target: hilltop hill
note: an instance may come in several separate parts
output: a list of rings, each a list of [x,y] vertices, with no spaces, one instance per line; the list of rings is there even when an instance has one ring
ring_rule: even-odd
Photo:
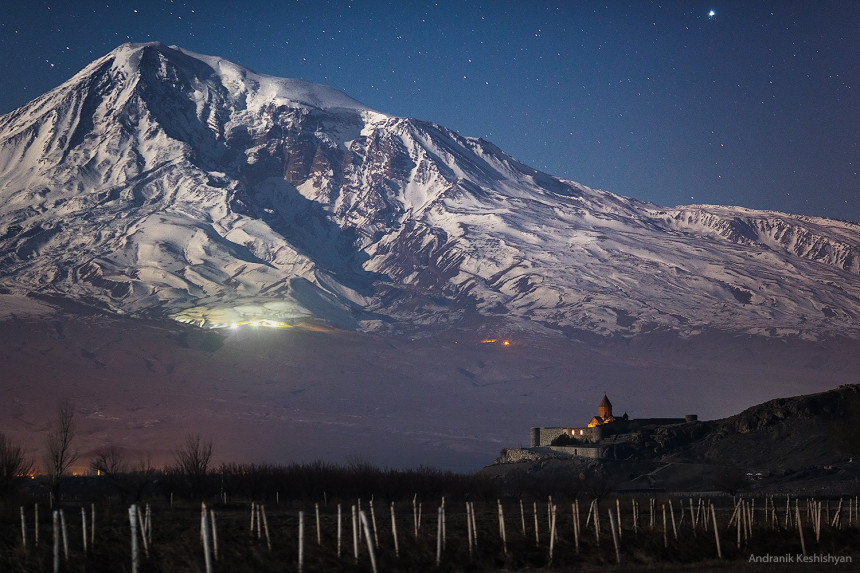
[[[724,419],[645,428],[635,433],[608,438],[602,443],[610,445],[610,460],[584,460],[546,449],[503,451],[503,457],[483,471],[508,481],[524,474],[538,479],[568,475],[585,479],[600,475],[602,487],[625,489],[666,489],[723,490],[748,488],[775,491],[806,489],[860,493],[860,384],[848,384],[823,393],[771,400]]]

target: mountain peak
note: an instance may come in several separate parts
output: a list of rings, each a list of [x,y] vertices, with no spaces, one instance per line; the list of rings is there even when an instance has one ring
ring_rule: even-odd
[[[0,119],[0,288],[17,294],[40,293],[71,297],[122,312],[170,315],[200,324],[269,320],[279,324],[317,318],[346,329],[420,328],[462,322],[506,323],[505,328],[632,335],[660,329],[691,335],[710,328],[767,335],[858,336],[860,253],[856,228],[825,220],[724,207],[664,208],[565,181],[523,165],[486,141],[462,136],[432,123],[383,115],[330,87],[263,75],[223,59],[154,43],[121,45],[57,88]]]

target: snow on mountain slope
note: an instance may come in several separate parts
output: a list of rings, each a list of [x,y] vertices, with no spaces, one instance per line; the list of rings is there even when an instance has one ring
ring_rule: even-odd
[[[351,329],[417,328],[463,321],[505,318],[512,327],[631,334],[665,328],[692,334],[708,327],[771,335],[860,336],[860,226],[849,223],[731,207],[691,206],[668,209],[560,180],[521,164],[484,140],[464,137],[432,123],[383,115],[328,87],[261,75],[221,59],[154,43],[126,44],[94,62],[59,87],[0,119],[0,287],[11,293],[61,294],[123,312],[174,316],[207,324],[266,318],[290,324],[313,317]]]

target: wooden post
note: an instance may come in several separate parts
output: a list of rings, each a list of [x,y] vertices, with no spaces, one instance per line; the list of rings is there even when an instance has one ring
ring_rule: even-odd
[[[152,545],[152,528],[151,511],[151,507],[148,502],[146,505],[146,517],[145,519],[147,544],[150,548]]]
[[[549,551],[549,562],[551,565],[553,558],[553,554],[555,542],[556,530],[556,507],[557,506],[553,505],[550,512],[551,514],[550,530]]]
[[[521,497],[519,500],[520,509],[521,513],[521,517],[522,533],[524,537],[526,534],[526,529],[524,511],[523,501]]]
[[[414,536],[416,540],[418,537],[418,532],[419,524],[417,502],[417,492],[413,497],[413,524]]]
[[[539,523],[538,519],[537,506],[536,502],[533,502],[533,517],[534,521],[535,539],[536,547],[539,546]]]
[[[664,502],[662,505],[662,510],[663,532],[664,548],[668,548],[667,522],[666,511],[666,505]]]
[[[716,544],[717,552],[719,559],[723,559],[720,543],[714,505],[711,502],[710,506],[713,524],[713,528],[715,539]]]
[[[815,523],[816,543],[820,543],[820,535],[822,515],[822,503],[820,500],[817,504],[817,509],[815,517]]]
[[[39,542],[39,518],[38,503],[34,503],[34,546],[38,548]]]
[[[695,535],[696,528],[695,517],[695,516],[693,508],[693,501],[691,496],[689,499],[689,501],[690,519],[691,527]]]
[[[466,509],[467,533],[467,538],[468,550],[470,558],[471,559],[473,551],[472,538],[472,526],[470,512],[470,505],[467,501],[465,505]],[[522,500],[520,500],[521,513],[522,511]],[[523,528],[524,526],[524,516],[523,518]]]
[[[830,524],[832,528],[833,527],[839,526],[839,529],[841,529],[841,515],[843,503],[843,499],[840,497],[839,503],[836,511]]]
[[[734,522],[734,521],[736,517],[739,517],[739,513],[742,501],[738,501],[735,505],[733,512],[728,523],[729,528]]]
[[[573,525],[574,539],[576,554],[579,555],[579,519],[577,503],[575,501],[572,505]]]
[[[502,541],[504,554],[507,555],[506,535],[504,519],[503,508],[500,500],[498,500],[498,515],[500,535]]]
[[[66,522],[64,515],[64,510],[60,508],[59,512],[62,534],[64,559],[67,563],[69,559],[68,536]]]
[[[204,557],[204,561],[206,573],[211,573],[212,569],[211,538],[211,534],[207,508],[205,503],[201,503],[201,521],[202,541]]]
[[[299,510],[298,518],[299,516],[298,535],[298,572],[302,573],[303,569],[304,561],[304,512]]]
[[[258,503],[256,507],[257,509],[257,517],[256,521],[257,535],[257,539],[261,539],[262,537],[263,505]]]
[[[339,558],[341,554],[342,546],[342,507],[339,502],[337,505],[337,557]]]
[[[437,513],[437,533],[436,556],[436,566],[439,567],[441,562],[442,544],[442,508],[440,504]]]
[[[586,520],[585,525],[586,529],[588,526],[591,522],[592,514],[594,507],[594,501],[593,499],[590,505],[589,504],[589,509]]]
[[[596,544],[599,548],[599,542],[600,538],[599,533],[600,533],[599,522],[599,517],[598,504],[597,499],[594,499],[592,503],[594,510],[594,525]],[[653,521],[653,515],[652,518]]]
[[[547,530],[549,531],[551,528],[551,522],[552,500],[552,495],[548,496],[547,507]]]
[[[703,525],[703,529],[707,532],[707,527],[706,523],[703,518],[703,510],[704,506],[702,498],[699,498],[697,507],[696,512],[696,523],[698,524],[701,518]]]
[[[441,501],[442,521],[442,539],[443,551],[446,547],[447,540],[446,521],[446,514],[445,501],[445,497],[443,496]]]
[[[373,501],[372,498],[369,503],[369,507],[371,515],[371,521],[373,533],[374,543],[375,547],[379,546],[378,534],[377,530],[377,526]],[[444,500],[443,505],[444,507]]]
[[[215,561],[217,562],[219,558],[219,550],[217,530],[217,525],[215,511],[213,510],[209,510],[210,523],[211,527],[211,535],[213,555]],[[149,510],[149,504],[147,504],[147,513]]]
[[[83,551],[85,555],[88,550],[87,537],[88,539],[88,532],[86,516],[86,511],[84,507],[81,507],[82,531],[82,539]],[[21,508],[22,512],[22,535],[23,533],[23,507]]]
[[[669,511],[670,513],[674,539],[677,541],[678,537],[676,522],[674,515],[674,511],[673,506],[671,499],[669,501]]]
[[[742,528],[742,523],[743,521],[742,516],[742,512],[738,518],[736,522],[737,531],[736,540],[737,547],[739,550],[741,546]]]
[[[749,519],[749,530],[750,536],[754,527],[755,505],[755,498],[752,498],[750,503],[749,514],[750,512]]]
[[[265,506],[260,504],[260,514],[262,519],[265,536],[268,550],[271,551],[271,543],[269,530],[267,520],[267,516],[265,510]],[[258,523],[258,529],[259,527],[259,521]]]
[[[58,573],[60,565],[59,560],[60,530],[59,532],[59,512],[53,509],[52,516],[53,546],[53,569],[54,573]],[[133,564],[132,573],[137,573],[137,567],[133,559]]]
[[[90,546],[91,550],[94,550],[95,532],[95,504],[91,502],[90,521]]]
[[[149,558],[149,551],[148,542],[146,534],[146,528],[144,520],[143,512],[139,509],[137,513],[138,520],[139,524],[139,530],[141,535],[141,539],[143,543],[144,553],[147,559]]]
[[[371,562],[371,566],[373,573],[377,573],[377,567],[374,548],[371,540],[368,522],[366,514],[362,511],[360,513],[360,517],[363,527],[368,548],[368,550]]]
[[[655,516],[654,514],[655,502],[654,498],[649,498],[650,518],[650,529],[653,530],[655,526]]]
[[[477,534],[476,519],[474,506],[474,502],[469,502],[471,506],[471,518],[472,522],[473,540],[474,547],[477,549]]]
[[[390,507],[392,529],[392,533],[395,550],[395,557],[399,559],[399,546],[398,539],[396,522],[395,513],[395,506],[392,500]]]
[[[620,551],[620,544],[618,531],[617,531],[620,527],[620,523],[617,523],[615,516],[610,509],[608,509],[610,524],[612,531],[614,545],[616,556],[616,563],[620,564],[621,560]],[[664,522],[665,520],[665,511],[664,513]]]
[[[24,507],[20,505],[20,514],[21,534],[22,548],[26,551],[26,533],[25,514]]]
[[[633,518],[633,527],[634,535],[638,536],[638,523],[639,519],[638,512],[638,504],[636,499],[632,499],[631,502],[632,506]]]
[[[253,502],[251,502],[251,508],[250,527],[250,531],[252,536],[255,528],[255,520],[257,512],[256,508],[256,504]]]
[[[319,509],[319,504],[315,502],[315,519],[316,531],[317,545],[321,547],[321,527]]]
[[[362,510],[361,504],[361,500],[362,499],[358,498],[356,508],[356,516],[358,528],[358,536],[359,544],[361,544],[363,538],[363,534],[360,522],[359,517],[358,517]]]
[[[806,555],[806,550],[804,538],[803,534],[799,508],[796,501],[795,510],[797,526],[801,543],[803,557],[807,556]]]
[[[778,527],[778,516],[776,508],[773,500],[771,500],[771,529],[775,531]]]
[[[139,570],[139,555],[138,534],[137,529],[138,525],[137,512],[137,506],[133,504],[128,508],[131,536],[131,551],[132,573],[137,573]]]
[[[353,540],[354,560],[357,564],[358,561],[359,549],[359,540],[357,516],[357,510],[356,505],[352,505],[351,508],[352,534]]]
[[[620,540],[622,537],[622,532],[620,512],[620,499],[616,497],[616,514],[618,522],[618,534]]]

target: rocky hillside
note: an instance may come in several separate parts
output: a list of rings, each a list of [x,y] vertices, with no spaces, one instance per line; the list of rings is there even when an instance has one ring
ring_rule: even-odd
[[[564,476],[580,476],[591,488],[709,490],[764,488],[783,491],[816,488],[820,491],[860,492],[860,384],[849,384],[823,393],[771,400],[724,419],[647,428],[636,433],[608,438],[604,442],[611,459],[603,460],[574,459],[563,453],[544,449],[504,452],[496,465],[485,468],[486,472],[501,479],[514,481],[530,476],[535,479],[560,479]]]
[[[857,422],[860,411],[860,385],[845,385],[827,392],[797,397],[776,399],[750,408],[726,419],[700,423],[700,430],[695,425],[663,428],[651,436],[664,460],[703,461],[747,467],[766,467],[774,470],[795,469],[806,466],[834,464],[854,456],[860,461],[860,427]]]

